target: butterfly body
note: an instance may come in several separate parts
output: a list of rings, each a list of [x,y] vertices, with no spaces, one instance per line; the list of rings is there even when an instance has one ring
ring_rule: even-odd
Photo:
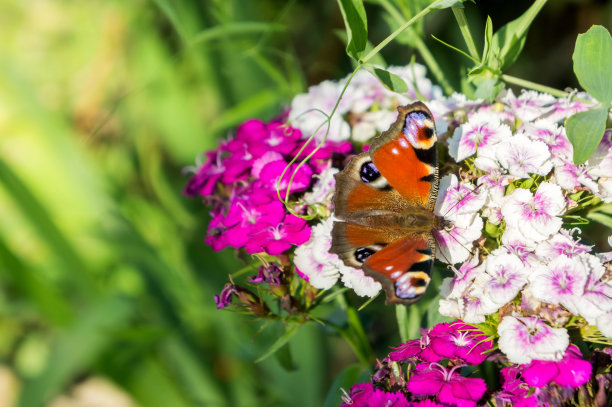
[[[438,189],[437,140],[432,114],[421,101],[412,104],[398,108],[398,118],[389,129],[373,140],[369,151],[353,157],[344,170],[336,175],[336,192],[334,198],[336,220],[333,227],[331,252],[338,254],[347,266],[363,269],[366,274],[381,282],[387,294],[387,303],[411,304],[422,296],[429,283],[436,247],[432,231],[446,228],[449,224],[444,219],[433,214]]]

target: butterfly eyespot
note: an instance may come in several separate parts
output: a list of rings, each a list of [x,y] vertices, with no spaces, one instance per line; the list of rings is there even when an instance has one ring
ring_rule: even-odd
[[[357,249],[356,249],[354,254],[357,261],[361,263],[365,262],[371,255],[375,253],[375,251],[371,249],[365,247],[361,247]]]
[[[425,127],[424,130],[424,136],[428,139],[429,139],[434,135],[434,131],[433,128],[429,127]]]
[[[362,181],[367,183],[372,182],[379,178],[381,174],[373,163],[370,161],[365,163],[361,167],[360,172],[360,176]]]
[[[427,286],[427,281],[421,278],[413,278],[411,282],[413,286],[418,287],[423,287]]]

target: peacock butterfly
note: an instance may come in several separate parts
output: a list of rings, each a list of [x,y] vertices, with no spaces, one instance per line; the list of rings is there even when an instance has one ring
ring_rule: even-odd
[[[437,195],[439,181],[437,163],[437,137],[432,114],[425,104],[417,102],[412,104],[398,107],[398,118],[389,129],[373,140],[370,149],[352,158],[344,170],[337,174],[334,200],[336,220],[333,227],[330,252],[338,254],[346,266],[364,269],[365,273],[380,282],[386,291],[387,303],[408,305],[418,300],[424,293],[429,283],[436,250],[435,239],[431,230],[440,230],[448,227],[448,222],[433,213]]]

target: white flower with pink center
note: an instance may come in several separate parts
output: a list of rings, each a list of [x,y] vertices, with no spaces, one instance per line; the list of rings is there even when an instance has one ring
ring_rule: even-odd
[[[592,246],[588,246],[581,243],[573,238],[570,231],[562,229],[558,233],[553,235],[548,239],[538,244],[535,250],[535,254],[541,258],[552,259],[556,258],[562,255],[564,255],[570,258],[574,257],[578,255],[590,252]]]
[[[569,344],[569,336],[567,332],[564,328],[553,328],[548,325],[537,317],[507,316],[500,323],[497,330],[499,337],[498,345],[500,350],[507,356],[510,362],[518,364],[525,364],[529,363],[533,360],[547,360],[556,361],[561,360],[565,351]]]
[[[524,238],[520,232],[516,229],[508,228],[502,236],[502,246],[493,251],[492,254],[505,253],[514,255],[518,258],[525,264],[532,265],[537,261],[537,257],[533,252],[536,246],[535,242]]]
[[[501,210],[507,225],[507,229],[516,229],[528,240],[538,242],[546,239],[559,230],[562,224],[562,220],[557,216],[562,214],[565,208],[565,200],[559,186],[548,182],[542,182],[533,196],[530,190],[519,188],[515,189],[511,194],[507,196],[502,206]]]
[[[588,271],[581,259],[577,257],[569,258],[565,255],[561,255],[547,262],[535,266],[533,274],[530,277],[530,291],[534,298],[546,303],[558,305],[561,304],[573,313],[578,313],[573,304],[573,297],[582,295],[588,278]]]
[[[527,136],[519,134],[507,139],[496,146],[495,155],[501,166],[507,169],[510,175],[519,178],[528,178],[530,174],[547,175],[552,168],[552,163],[550,159],[550,153],[547,146],[543,142],[530,140]]]
[[[340,274],[340,270],[347,268],[337,255],[329,252],[331,245],[331,231],[333,224],[332,218],[330,218],[312,228],[311,233],[311,237],[308,242],[298,247],[295,252],[294,263],[300,272],[307,277],[310,284],[319,289],[329,289],[336,283]]]
[[[601,280],[605,272],[604,267],[596,256],[588,254],[583,254],[579,257],[583,262],[589,273],[584,289],[581,295],[574,296],[571,300],[572,306],[576,313],[584,317],[590,324],[595,325],[598,317],[607,312],[612,310],[612,287],[608,283]]]
[[[531,122],[544,115],[552,109],[552,105],[557,101],[555,97],[549,94],[540,93],[535,91],[523,91],[518,98],[514,96],[513,92],[510,89],[502,100],[518,118],[524,122]]]
[[[547,119],[551,121],[557,122],[569,117],[577,113],[585,111],[592,107],[593,103],[585,102],[577,100],[571,100],[568,98],[559,101],[553,105],[552,110]],[[573,97],[577,97],[584,100],[587,99],[592,99],[586,92],[581,92],[576,95],[572,95]]]
[[[473,155],[477,152],[484,155],[487,150],[492,150],[496,144],[511,136],[511,129],[506,125],[501,123],[498,115],[486,112],[473,114],[466,123],[455,129],[453,136],[449,141],[449,154],[458,162]]]
[[[462,320],[468,323],[480,323],[484,322],[486,316],[494,313],[499,309],[499,305],[492,301],[491,298],[490,287],[488,287],[489,277],[486,273],[479,273],[476,277],[468,292],[463,298],[463,308],[460,317]]]
[[[612,203],[612,178],[600,178],[598,181],[598,191],[594,194],[597,196],[605,203]]]
[[[486,193],[476,189],[473,184],[465,183],[459,183],[457,177],[453,174],[442,177],[440,181],[439,188],[440,194],[438,197],[434,211],[436,215],[447,217],[451,219],[463,214],[473,214],[479,211],[483,206],[486,200]]]
[[[555,162],[559,162],[571,160],[573,155],[573,148],[566,135],[564,127],[558,126],[555,122],[548,120],[538,120],[534,123],[525,123],[521,129],[522,134],[524,134],[534,141],[541,141],[547,145],[551,154],[552,158]]]
[[[477,251],[457,269],[453,268],[455,274],[455,278],[445,278],[440,290],[443,297],[450,298],[462,298],[477,275],[484,272],[485,268],[485,264],[479,262],[478,249]]]
[[[587,168],[583,165],[577,166],[569,162],[564,162],[555,166],[554,171],[556,183],[566,190],[571,191],[580,186],[583,185],[587,187],[592,191],[596,192],[598,188],[597,184],[587,172]]]
[[[531,269],[523,263],[519,258],[514,255],[505,253],[490,254],[486,261],[486,291],[491,301],[500,307],[511,301],[520,291],[527,282],[527,277]]]

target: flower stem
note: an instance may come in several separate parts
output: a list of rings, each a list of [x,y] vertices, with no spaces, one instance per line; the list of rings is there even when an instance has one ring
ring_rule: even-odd
[[[471,57],[479,61],[479,54],[475,42],[469,29],[469,26],[465,14],[464,9],[460,8],[453,7],[452,10],[461,32],[461,33],[468,48],[469,53]]]
[[[390,42],[416,21],[426,15],[437,5],[444,0],[436,0],[422,10],[409,20],[403,24],[391,34],[386,38],[382,41],[363,58],[359,61],[361,65],[364,64],[377,54]]]
[[[514,77],[506,74],[502,74],[501,77],[505,82],[526,88],[550,94],[557,97],[562,98],[568,97],[569,93],[550,87],[533,82],[519,78]]]

